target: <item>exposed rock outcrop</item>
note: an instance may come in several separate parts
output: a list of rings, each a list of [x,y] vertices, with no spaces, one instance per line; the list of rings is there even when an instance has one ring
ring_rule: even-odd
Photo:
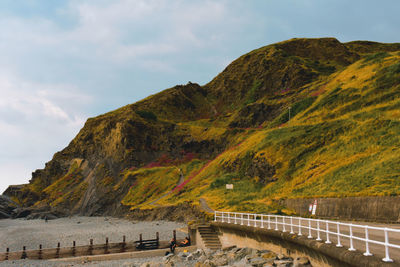
[[[11,218],[15,216],[16,212],[16,210],[19,206],[18,204],[11,200],[8,196],[4,195],[0,195],[0,219],[2,219]]]

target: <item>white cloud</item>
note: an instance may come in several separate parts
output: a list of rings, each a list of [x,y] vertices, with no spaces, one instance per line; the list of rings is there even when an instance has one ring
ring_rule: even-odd
[[[0,186],[0,191],[4,190],[7,184],[26,182],[30,178],[30,174],[34,169],[43,167],[45,162],[51,159],[54,153],[66,146],[83,125],[87,116],[83,112],[83,106],[91,103],[92,98],[80,92],[73,86],[62,84],[42,84],[35,82],[25,81],[21,78],[4,71],[0,71]]]
[[[80,125],[82,121],[74,108],[82,104],[89,104],[92,98],[79,92],[76,87],[62,84],[42,84],[35,82],[28,82],[16,77],[9,73],[5,75],[0,72],[0,95],[2,96],[0,102],[0,110],[4,112],[18,114],[25,117],[23,121],[41,118],[40,121],[52,120],[56,120],[62,123],[66,126],[73,126]],[[8,120],[4,116],[1,120]]]

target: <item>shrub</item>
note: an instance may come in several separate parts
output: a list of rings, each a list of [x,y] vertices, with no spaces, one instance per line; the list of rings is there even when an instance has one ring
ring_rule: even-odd
[[[157,121],[157,117],[153,112],[149,111],[138,110],[137,112],[136,110],[136,114],[143,118],[144,119],[153,121]]]
[[[225,175],[214,180],[210,185],[210,187],[211,189],[218,188],[225,186],[227,184],[233,183],[232,182],[235,177],[236,177],[234,173],[233,175],[232,173],[230,174],[225,174]]]
[[[386,52],[380,52],[370,55],[364,59],[364,63],[369,63],[367,62],[376,63],[381,62],[383,59],[389,56],[390,56],[390,54]]]
[[[315,101],[316,97],[309,97],[295,103],[291,108],[290,113],[290,117],[292,118],[298,114],[299,113],[305,110],[312,105],[313,102]],[[289,121],[289,109],[287,109],[271,123],[271,126],[274,127],[281,125]]]

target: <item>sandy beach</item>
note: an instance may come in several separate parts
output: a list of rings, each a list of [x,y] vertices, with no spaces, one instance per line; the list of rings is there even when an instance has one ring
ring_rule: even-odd
[[[94,244],[104,243],[107,236],[110,242],[121,242],[124,234],[127,241],[139,240],[139,234],[142,233],[144,239],[148,239],[155,238],[157,230],[160,235],[160,240],[169,240],[172,236],[173,230],[177,230],[177,238],[184,238],[187,234],[178,229],[186,228],[186,224],[166,221],[138,222],[108,217],[72,217],[70,218],[62,218],[46,222],[43,220],[8,219],[0,220],[0,250],[5,252],[7,247],[12,251],[20,251],[24,245],[27,250],[37,249],[41,243],[44,248],[53,248],[57,246],[57,242],[60,242],[62,247],[71,246],[73,241],[76,241],[76,245],[87,245],[90,239],[94,239]],[[16,261],[0,262],[0,266],[81,266],[80,264],[75,264],[59,263],[44,261],[24,260],[22,261]],[[130,260],[125,260],[109,262],[88,263],[82,264],[82,266],[120,266],[135,262],[145,262],[150,259],[134,259]]]

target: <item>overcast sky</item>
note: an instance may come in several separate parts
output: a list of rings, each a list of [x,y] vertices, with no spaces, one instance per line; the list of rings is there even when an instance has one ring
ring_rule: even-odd
[[[295,37],[335,37],[344,42],[354,40],[369,40],[383,42],[400,42],[400,0],[394,0],[265,0],[187,1],[179,0],[75,0],[53,1],[29,0],[1,0],[0,5],[0,193],[9,185],[29,182],[33,170],[44,167],[45,162],[49,161],[54,153],[65,147],[79,131],[86,119],[137,101],[149,95],[178,84],[185,84],[189,81],[205,84],[220,72],[233,60],[243,54],[259,47]]]

